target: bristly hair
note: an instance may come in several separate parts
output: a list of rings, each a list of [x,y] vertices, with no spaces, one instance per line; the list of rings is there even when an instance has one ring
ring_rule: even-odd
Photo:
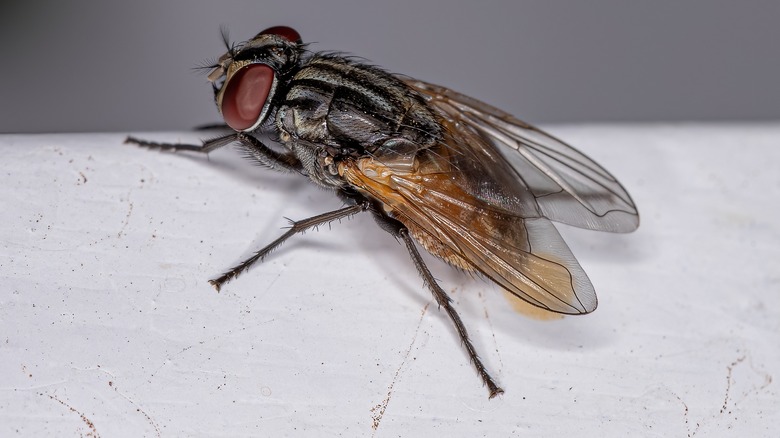
[[[220,32],[223,43],[225,47],[231,58],[233,58],[237,51],[237,44],[230,41],[229,30],[227,26],[223,24],[224,25],[220,25]]]
[[[240,50],[244,42],[239,43],[231,42],[229,34],[229,28],[224,24],[220,26],[220,35],[224,46],[231,59],[234,58]],[[199,72],[205,71],[207,72],[221,66],[216,57],[209,57],[199,63],[194,67],[192,69]],[[311,43],[299,43],[298,48],[301,54],[308,54],[308,56],[314,56],[321,53],[314,52],[309,50],[308,47]],[[337,52],[329,52],[326,56],[339,56],[351,58],[352,62],[358,62],[365,61],[365,59],[350,56]]]
[[[352,64],[357,64],[381,70],[388,73],[385,69],[376,64],[374,64],[372,60],[361,56],[352,54],[348,52],[333,50],[329,50],[313,52],[306,50],[313,55],[325,58],[337,58],[345,60]],[[309,43],[304,44],[308,45]]]
[[[233,43],[230,41],[229,30],[227,26],[223,24],[224,25],[220,25],[220,36],[227,52],[231,58],[234,58],[239,48],[240,44]],[[212,70],[221,66],[217,57],[210,57],[199,63],[194,67],[192,69],[199,72],[208,71]]]
[[[199,72],[207,72],[221,66],[217,63],[217,59],[213,57],[210,57],[198,63],[196,66],[192,67],[192,70]]]

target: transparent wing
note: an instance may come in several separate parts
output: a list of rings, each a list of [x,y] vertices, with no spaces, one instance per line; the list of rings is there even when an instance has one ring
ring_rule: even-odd
[[[638,211],[627,191],[609,172],[585,155],[558,139],[494,107],[443,87],[408,78],[401,77],[404,82],[423,96],[434,110],[457,131],[464,137],[482,137],[472,148],[494,145],[496,149],[513,168],[513,181],[504,180],[503,184],[517,184],[521,181],[534,197],[542,215],[550,220],[588,229],[615,232],[629,232],[635,230],[639,223]]]
[[[386,213],[403,223],[410,231],[413,237],[428,250],[451,264],[467,270],[480,272],[516,296],[534,305],[554,312],[568,314],[582,314],[592,312],[597,306],[596,294],[588,278],[551,222],[543,216],[531,214],[527,217],[516,214],[512,210],[474,196],[465,189],[469,175],[455,166],[453,156],[461,155],[454,145],[442,145],[440,147],[418,153],[416,157],[418,161],[413,171],[406,171],[410,166],[398,166],[389,158],[382,159],[369,158],[342,163],[338,171],[350,184],[381,203]],[[481,182],[489,181],[483,172]]]

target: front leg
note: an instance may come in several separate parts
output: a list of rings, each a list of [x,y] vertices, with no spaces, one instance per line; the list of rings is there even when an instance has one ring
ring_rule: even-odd
[[[159,149],[167,151],[191,151],[203,153],[207,153],[237,141],[239,133],[232,133],[205,141],[200,145],[177,143],[163,143],[144,140],[129,136],[124,141],[125,144],[133,144],[152,149]]]
[[[292,236],[303,232],[309,229],[354,215],[355,214],[368,210],[370,206],[366,200],[359,203],[299,221],[291,221],[291,226],[285,233],[250,257],[215,279],[208,281],[219,291],[223,284],[236,277],[256,262],[262,259]]]
[[[238,139],[241,143],[242,148],[253,158],[261,164],[273,169],[293,172],[304,173],[302,164],[298,158],[291,152],[281,153],[270,148],[253,136],[242,133],[237,133]]]
[[[201,145],[178,143],[163,143],[144,140],[129,136],[125,140],[125,144],[134,144],[143,147],[168,151],[192,151],[206,154],[237,141],[251,158],[268,167],[279,170],[302,172],[302,166],[300,162],[291,152],[281,153],[270,148],[253,136],[239,132],[229,134],[205,141]]]

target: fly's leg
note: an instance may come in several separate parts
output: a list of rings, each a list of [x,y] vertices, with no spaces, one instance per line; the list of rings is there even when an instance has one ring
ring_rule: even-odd
[[[296,234],[301,233],[311,228],[350,216],[357,213],[365,211],[370,207],[366,201],[337,210],[325,213],[306,219],[299,221],[292,221],[291,226],[288,231],[244,261],[229,270],[217,278],[209,281],[218,291],[224,283],[236,277],[253,264],[259,260],[261,260],[289,238]]]
[[[204,141],[201,145],[178,143],[163,143],[144,140],[129,136],[125,140],[124,144],[134,144],[143,147],[168,151],[191,151],[203,153],[208,153],[232,143],[238,141],[238,133],[233,133]]]
[[[472,362],[481,378],[489,391],[489,398],[493,398],[498,395],[504,392],[495,382],[478,356],[475,348],[471,342],[464,324],[456,311],[452,306],[451,299],[439,285],[424,262],[411,237],[407,228],[401,227],[395,234],[403,240],[412,258],[415,265],[425,284],[431,291],[440,308],[443,307],[454,324],[461,340]]]
[[[197,131],[220,130],[233,130],[227,124],[223,123],[210,123],[212,124],[207,124],[199,125],[194,128]]]
[[[125,140],[125,144],[134,144],[143,147],[168,151],[190,151],[208,154],[217,149],[237,142],[249,155],[253,159],[263,165],[277,170],[298,172],[302,172],[302,166],[299,160],[291,153],[282,153],[270,148],[253,136],[239,132],[235,132],[226,135],[203,141],[202,145],[178,143],[163,143],[144,140],[129,136]]]
[[[237,135],[242,147],[249,155],[253,159],[265,166],[275,170],[287,171],[303,173],[303,166],[298,158],[291,152],[285,153],[281,153],[268,147],[254,136],[238,133]]]

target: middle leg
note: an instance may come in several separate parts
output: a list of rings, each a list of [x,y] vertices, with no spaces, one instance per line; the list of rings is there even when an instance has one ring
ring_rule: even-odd
[[[289,238],[296,234],[317,226],[350,216],[357,213],[367,210],[369,207],[369,203],[364,201],[357,204],[322,214],[306,219],[299,221],[294,221],[288,231],[244,261],[229,270],[216,279],[209,280],[210,283],[219,291],[223,284],[236,277],[253,264],[259,260],[261,260]]]

